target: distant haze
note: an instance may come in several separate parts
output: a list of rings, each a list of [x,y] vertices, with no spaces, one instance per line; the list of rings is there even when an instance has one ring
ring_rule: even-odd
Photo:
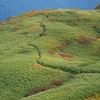
[[[30,10],[39,10],[48,8],[52,9],[56,9],[65,8],[63,9],[70,8],[80,9],[89,10],[94,9],[99,3],[100,5],[100,0],[0,0],[0,21],[2,21],[10,17],[11,16],[15,16],[22,13],[26,12]]]

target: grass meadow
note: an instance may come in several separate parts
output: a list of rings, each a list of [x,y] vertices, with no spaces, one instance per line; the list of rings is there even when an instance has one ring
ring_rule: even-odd
[[[11,17],[4,21],[0,23],[0,100],[100,100],[100,15],[99,10],[77,10],[67,9],[51,10],[47,10],[35,11],[31,11],[20,15],[16,17]]]

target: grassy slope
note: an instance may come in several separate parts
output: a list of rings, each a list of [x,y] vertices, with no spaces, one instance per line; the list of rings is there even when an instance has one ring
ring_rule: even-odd
[[[0,26],[0,82],[0,100],[20,100],[18,99],[25,100],[78,100],[82,100],[86,98],[93,96],[91,95],[100,95],[100,38],[100,15],[99,10],[90,11],[72,10],[57,10],[59,11],[52,10],[46,11],[34,11],[23,14],[18,17],[11,18],[6,21],[1,23]],[[53,89],[47,90],[49,91],[39,93],[32,96],[23,98],[30,90],[38,88],[42,86],[50,86],[50,82],[54,80],[61,80],[65,83],[61,86]],[[41,37],[39,35],[43,30],[39,23],[41,23],[46,26],[46,35]],[[81,44],[78,42],[82,41],[79,37],[80,35],[84,35],[84,37],[88,42]],[[70,79],[68,78],[69,73],[76,74],[74,79]],[[64,54],[68,57],[61,57],[60,54]],[[67,55],[71,55],[73,57],[70,57]],[[99,96],[97,97],[99,100]],[[62,49],[59,48],[64,48]]]

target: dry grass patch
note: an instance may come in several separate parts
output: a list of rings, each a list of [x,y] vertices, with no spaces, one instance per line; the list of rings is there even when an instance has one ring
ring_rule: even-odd
[[[35,64],[35,66],[34,70],[39,70],[43,68],[43,66],[39,64]]]

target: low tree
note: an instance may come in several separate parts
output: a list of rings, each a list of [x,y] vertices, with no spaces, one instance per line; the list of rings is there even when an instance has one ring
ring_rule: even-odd
[[[96,6],[95,9],[100,9],[100,4]]]

